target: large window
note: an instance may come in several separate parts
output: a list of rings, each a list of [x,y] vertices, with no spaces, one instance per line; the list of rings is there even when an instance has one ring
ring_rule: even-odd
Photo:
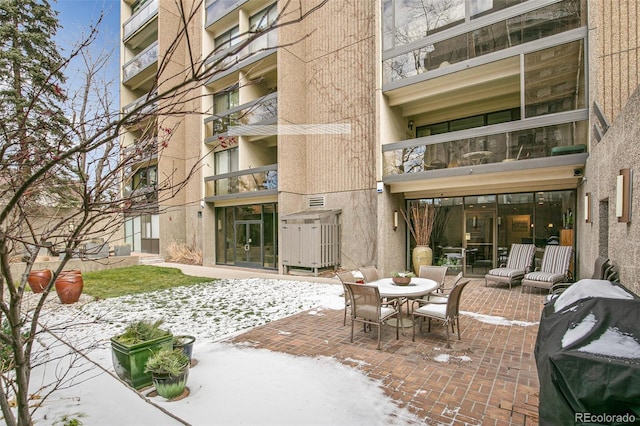
[[[514,17],[505,19],[495,18],[496,22],[491,23],[489,18],[487,25],[466,31],[467,26],[462,25],[445,38],[429,36],[436,32],[464,23],[464,4],[460,5],[458,0],[434,0],[426,3],[425,12],[417,15],[408,16],[405,10],[405,4],[423,3],[423,0],[386,0],[383,5],[383,50],[388,51],[413,43],[416,48],[389,58],[383,61],[383,82],[388,83],[397,81],[450,65],[565,32],[586,25],[586,17],[581,8],[581,0],[565,0],[537,9],[532,9],[539,3],[529,0],[531,10]],[[477,2],[478,5],[489,4]]]
[[[230,109],[239,106],[239,92],[237,88],[234,88],[221,93],[219,93],[214,95],[214,114],[221,114]]]
[[[451,272],[457,273],[461,268],[460,261],[463,247],[470,251],[478,249],[472,257],[467,253],[468,273],[473,274],[482,270],[478,266],[483,265],[484,269],[494,266],[481,264],[483,259],[495,259],[495,265],[505,260],[512,243],[520,243],[535,244],[538,249],[537,256],[538,262],[547,244],[573,244],[572,237],[566,238],[575,224],[576,193],[574,189],[564,191],[548,191],[502,194],[491,194],[462,197],[448,197],[424,200],[439,205],[432,234],[431,243],[434,255],[434,264],[448,265]],[[483,243],[496,236],[495,243],[490,245],[492,253],[480,254],[484,248],[481,243],[474,247],[474,233],[481,229],[486,233]],[[482,215],[490,214],[496,220],[491,222],[491,228],[482,229],[479,222]],[[415,242],[410,237],[409,253]]]
[[[233,172],[239,170],[239,164],[238,147],[232,148],[222,151],[215,152],[215,174],[223,174]]]
[[[276,2],[250,17],[250,32],[255,33],[265,31],[273,24],[274,24],[277,17],[277,11]],[[261,36],[251,43],[249,52],[254,53],[267,48],[272,48],[277,46],[277,31],[271,30],[266,34]]]
[[[465,0],[384,0],[383,5],[383,49],[386,50],[424,38],[436,32],[464,22],[465,18]]]
[[[583,40],[573,42],[538,51],[525,55],[524,60],[525,68],[524,72],[525,82],[524,94],[525,102],[525,117],[531,117],[586,108],[584,48]]]
[[[214,43],[215,51],[219,52],[224,50],[239,43],[240,42],[239,35],[239,28],[240,27],[236,26],[231,29],[225,32],[219,36],[215,38]]]

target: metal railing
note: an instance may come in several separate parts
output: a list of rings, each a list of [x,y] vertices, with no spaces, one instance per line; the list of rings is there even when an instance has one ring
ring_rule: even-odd
[[[218,140],[218,136],[223,136],[228,132],[228,128],[234,126],[244,126],[260,124],[270,124],[275,123],[278,115],[277,98],[277,92],[228,110],[218,115],[205,119],[205,124],[207,127],[207,136],[205,142],[208,143]]]
[[[158,42],[156,41],[123,66],[123,81],[126,82],[150,66],[158,61]]]
[[[549,157],[586,152],[586,145],[581,143],[586,134],[588,121],[575,119],[585,115],[583,111],[558,115],[553,123],[549,118],[522,120],[518,122],[483,127],[419,138],[383,145],[383,175],[388,176],[424,172],[441,169]]]
[[[264,166],[233,172],[207,177],[204,179],[208,190],[213,186],[213,191],[208,191],[207,198],[213,197],[236,196],[240,195],[249,196],[255,196],[257,192],[263,192],[276,193],[278,185],[278,177],[277,164]]]
[[[158,0],[151,0],[145,4],[142,9],[140,9],[126,21],[123,25],[123,40],[127,41],[126,40],[139,29],[142,27],[154,17],[158,14]]]
[[[209,2],[206,6],[206,11],[205,26],[207,27],[213,24],[224,17],[229,13],[248,1],[249,0],[214,0]]]

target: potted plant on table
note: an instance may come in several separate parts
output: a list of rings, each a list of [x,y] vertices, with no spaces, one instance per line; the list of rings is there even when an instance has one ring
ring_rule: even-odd
[[[152,354],[163,348],[173,350],[173,336],[171,332],[161,328],[162,320],[154,322],[146,321],[138,321],[129,325],[122,334],[111,338],[112,354],[112,360],[117,376],[135,389],[139,389],[152,384],[151,374],[145,370],[147,361]]]
[[[411,280],[411,279],[416,276],[411,272],[395,272],[392,277],[392,281],[397,285],[405,286],[410,284]]]
[[[151,374],[157,394],[165,398],[170,399],[180,396],[185,391],[189,370],[189,358],[182,349],[161,349],[150,356],[146,363],[145,371]]]

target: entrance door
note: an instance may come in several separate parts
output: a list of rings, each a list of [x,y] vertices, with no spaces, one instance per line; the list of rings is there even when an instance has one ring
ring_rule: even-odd
[[[263,251],[262,242],[262,223],[259,221],[235,221],[235,240],[236,244],[235,251],[235,264],[238,266],[258,268],[262,267],[263,262],[262,255]]]
[[[491,211],[467,211],[465,214],[465,251],[464,276],[484,276],[488,271],[494,267],[495,251],[495,213]]]

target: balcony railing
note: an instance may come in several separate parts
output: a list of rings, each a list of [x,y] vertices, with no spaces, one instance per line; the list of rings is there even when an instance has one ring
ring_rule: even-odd
[[[158,61],[158,42],[156,41],[123,66],[123,81],[126,82],[146,69]]]
[[[272,165],[263,166],[250,169],[212,176],[204,178],[207,185],[207,198],[235,198],[277,194],[278,180],[277,164]]]
[[[230,126],[244,126],[260,124],[272,124],[276,122],[278,113],[277,102],[277,93],[273,93],[264,97],[228,110],[223,113],[216,116],[205,119],[205,124],[207,127],[209,135],[205,141],[207,143],[218,140],[218,136],[225,136]]]
[[[249,0],[214,0],[209,2],[206,6],[206,27],[211,25],[242,5]]]
[[[391,50],[383,56],[383,83],[386,84],[398,81],[457,63],[493,53],[526,43],[579,28],[584,25],[584,11],[580,11],[580,4],[575,0],[565,0],[548,6],[478,28],[475,23],[458,26],[459,30],[435,35],[396,50],[404,53],[396,54]],[[462,32],[470,26],[475,28],[470,31]]]
[[[140,9],[123,24],[123,40],[125,40],[141,28],[154,17],[158,14],[158,0],[150,0]]]
[[[123,113],[128,114],[146,102],[149,98],[153,98],[157,96],[157,93],[145,95],[137,99],[133,102],[123,107]],[[158,104],[157,100],[148,104],[139,110],[137,114],[142,116],[153,113],[158,109]]]
[[[154,138],[137,141],[132,145],[125,148],[122,152],[124,161],[129,165],[133,165],[145,161],[149,161],[157,158],[158,144],[158,138],[154,136]]]
[[[245,46],[242,50],[234,54],[231,53],[239,47],[237,45],[231,46],[213,55],[205,61],[205,66],[213,66],[212,71],[222,71],[229,70],[236,65],[240,69],[256,60],[272,53],[278,46],[278,34],[277,30],[271,30],[252,41],[249,45]]]
[[[544,120],[533,119],[520,121],[515,126],[517,130],[491,132],[497,130],[506,128],[504,124],[453,132],[383,145],[383,176],[388,176],[432,171],[440,169],[508,162],[586,152],[586,146],[583,142],[587,137],[588,121],[584,119],[572,121],[565,120],[586,115],[586,110],[569,114],[559,114],[554,123],[548,119]],[[534,125],[542,122],[547,125],[541,126]],[[514,123],[508,123],[513,129]]]

